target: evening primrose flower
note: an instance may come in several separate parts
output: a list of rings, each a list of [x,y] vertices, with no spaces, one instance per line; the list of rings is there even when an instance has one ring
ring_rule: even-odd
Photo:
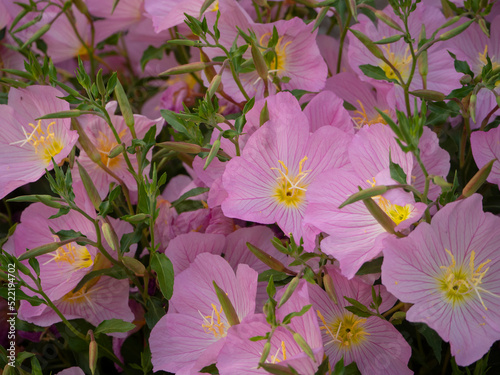
[[[0,105],[0,111],[2,135],[0,139],[0,199],[15,189],[30,182],[36,181],[45,173],[45,169],[51,170],[53,168],[52,157],[56,164],[60,164],[70,152],[77,140],[77,131],[70,131],[70,119],[35,120],[40,117],[51,113],[70,110],[69,104],[58,98],[64,96],[59,90],[46,86],[32,86],[22,89],[10,88],[8,99],[8,105]]]
[[[300,375],[311,375],[315,374],[322,360],[324,351],[318,323],[313,310],[309,309],[304,315],[293,318],[288,326],[292,331],[300,334],[311,349],[314,360],[308,356],[294,338],[292,332],[281,326],[276,328],[270,341],[271,347],[268,357],[263,362],[270,364],[276,364],[286,367],[291,365]],[[225,343],[220,352],[217,363],[217,367],[221,375],[237,375],[268,374],[263,368],[257,368],[264,349],[265,340],[251,341],[250,337],[261,336],[272,329],[262,314],[258,314],[244,322],[229,329]],[[308,293],[307,284],[303,279],[288,301],[276,310],[276,318],[280,322],[287,314],[300,311],[305,306],[311,304]],[[286,289],[281,289],[275,297],[279,300]]]
[[[95,145],[101,157],[101,162],[110,170],[123,181],[130,191],[136,194],[137,190],[137,183],[134,177],[130,172],[124,156],[121,154],[113,158],[109,158],[109,152],[119,144],[112,130],[105,120],[100,117],[93,115],[86,115],[79,118],[83,129],[91,142]],[[106,196],[111,182],[118,183],[115,179],[97,164],[93,162],[87,154],[82,150],[78,158],[79,162],[86,170],[92,179],[102,199]],[[106,109],[122,143],[128,146],[131,144],[133,137],[122,116],[118,116],[114,114],[117,107],[117,102],[113,101],[106,104]],[[161,127],[164,121],[161,119],[152,120],[142,115],[134,115],[135,125],[135,130],[139,139],[142,139],[151,127],[156,124],[157,128],[157,134],[161,131]],[[138,171],[138,163],[136,155],[129,155],[130,162],[134,170]],[[149,166],[145,170],[146,174],[149,170]]]
[[[392,236],[372,215],[361,200],[341,208],[338,207],[349,197],[359,191],[358,186],[364,189],[379,185],[390,185],[398,184],[389,177],[389,152],[393,162],[398,164],[407,175],[407,184],[412,182],[413,155],[404,153],[394,139],[394,134],[387,125],[375,124],[363,128],[355,135],[349,147],[349,157],[351,169],[345,168],[337,168],[327,171],[314,181],[308,189],[306,196],[309,202],[304,219],[304,226],[313,230],[316,234],[323,232],[329,235],[321,241],[321,251],[333,256],[339,261],[342,272],[347,278],[352,278],[364,262],[368,261],[379,255],[382,249],[381,242],[385,237]],[[410,225],[419,220],[426,208],[425,204],[415,201],[412,194],[397,190],[391,190],[386,193],[372,198],[394,223],[395,231],[406,230]],[[315,239],[308,236],[305,240],[306,244]]]
[[[249,138],[240,157],[235,157],[228,162],[223,177],[223,185],[228,195],[221,206],[226,216],[264,224],[271,224],[276,222],[285,233],[291,233],[298,239],[303,236],[302,221],[308,202],[306,195],[309,186],[315,179],[322,178],[325,171],[335,167],[341,167],[347,164],[347,147],[352,136],[332,126],[323,126],[311,134],[308,120],[302,111],[296,99],[290,96],[288,101],[283,101],[281,107],[282,115],[265,123]]]
[[[155,371],[163,370],[175,373],[191,374],[196,373],[202,368],[216,362],[218,354],[225,341],[230,324],[215,292],[213,281],[225,292],[233,305],[240,322],[254,313],[257,282],[257,272],[246,265],[240,264],[235,272],[228,263],[220,256],[207,253],[202,253],[197,256],[195,260],[187,269],[176,276],[174,292],[170,302],[169,311],[156,325],[152,331],[149,339],[152,355],[152,361]]]
[[[410,322],[423,322],[436,331],[445,341],[450,342],[452,354],[459,366],[467,366],[481,358],[489,349],[494,342],[500,339],[500,253],[498,249],[500,234],[498,230],[500,219],[490,213],[483,213],[480,195],[475,194],[467,199],[447,204],[433,218],[431,224],[421,223],[408,237],[401,239],[389,238],[384,241],[384,261],[382,267],[382,281],[389,291],[402,301],[415,304],[408,310],[406,317]]]
[[[406,366],[411,355],[411,348],[399,332],[387,321],[375,316],[364,318],[358,317],[344,308],[350,305],[344,297],[353,298],[368,307],[372,302],[372,286],[357,278],[348,280],[335,268],[330,266],[326,268],[328,274],[332,279],[336,294],[337,302],[333,301],[324,290],[317,285],[308,284],[309,294],[320,325],[325,353],[328,357],[332,368],[343,358],[345,366],[355,361],[361,374],[382,375],[388,375],[413,374]],[[376,293],[382,297],[382,305],[378,308],[381,312],[386,310],[394,304],[395,298],[388,293],[385,286],[375,286]]]
[[[500,68],[500,15],[497,15],[491,22],[491,29],[489,38],[485,35],[478,23],[472,24],[456,38],[451,39],[449,50],[456,55],[457,60],[466,61],[469,65],[471,70],[476,76],[480,75],[483,68],[487,63],[487,58],[491,59],[492,69]],[[476,129],[480,127],[482,122],[491,110],[492,111],[496,105],[496,99],[495,94],[487,89],[481,89],[477,95],[477,102],[475,110],[475,122],[471,117],[471,128]],[[496,81],[494,90],[496,94],[500,94],[500,81]],[[491,117],[492,120],[500,114],[500,110],[496,110]]]

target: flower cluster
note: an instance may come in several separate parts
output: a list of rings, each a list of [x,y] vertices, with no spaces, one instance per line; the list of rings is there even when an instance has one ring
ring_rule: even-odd
[[[6,340],[7,322],[0,322],[1,342],[13,350],[0,357],[4,372],[77,374],[158,373],[188,374],[287,374],[294,375],[451,373],[499,367],[487,355],[498,351],[500,331],[500,221],[498,216],[500,177],[500,6],[493,1],[392,0],[381,10],[364,1],[167,0],[0,1],[1,135],[0,140],[0,270],[10,289],[1,295],[0,306],[17,324],[17,334]],[[58,354],[48,359],[46,345],[50,344]]]

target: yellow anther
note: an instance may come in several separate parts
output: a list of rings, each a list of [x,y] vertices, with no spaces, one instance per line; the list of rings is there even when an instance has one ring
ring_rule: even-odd
[[[484,270],[482,269],[492,260],[488,259],[475,268],[475,250],[472,251],[468,263],[468,269],[462,265],[457,265],[454,255],[448,249],[444,249],[451,258],[451,262],[449,266],[439,266],[446,271],[437,279],[439,287],[445,294],[446,300],[454,305],[456,303],[463,303],[472,297],[472,291],[477,296],[484,309],[488,310],[480,293],[485,293],[500,298],[500,296],[481,287],[483,277],[485,276],[489,269],[489,267]]]
[[[62,265],[64,263],[68,263],[73,266],[74,270],[77,270],[90,267],[93,263],[92,257],[86,247],[82,246],[75,246],[71,243],[65,245],[60,247],[55,251],[49,254],[53,258],[43,264],[47,264],[53,261],[55,261],[58,265]]]
[[[222,306],[219,311],[215,304],[211,304],[213,310],[212,311],[211,315],[204,315],[199,312],[203,319],[202,327],[205,333],[213,334],[216,339],[226,336],[226,328],[225,324],[222,320],[221,314],[224,312]]]
[[[279,203],[283,203],[288,206],[292,205],[296,207],[305,200],[305,192],[307,189],[308,184],[304,184],[303,180],[311,170],[303,170],[304,164],[308,158],[306,156],[299,161],[299,170],[297,175],[291,176],[288,168],[283,161],[279,160],[278,161],[282,168],[271,167],[272,170],[277,170],[281,174],[277,178],[277,184],[274,190],[273,198],[275,197]]]

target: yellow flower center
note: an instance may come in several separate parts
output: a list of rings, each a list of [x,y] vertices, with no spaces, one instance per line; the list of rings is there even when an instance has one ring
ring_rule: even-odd
[[[487,264],[491,262],[490,258],[478,266],[475,266],[475,251],[471,251],[468,267],[463,264],[457,265],[454,255],[447,249],[445,249],[451,259],[450,265],[439,267],[445,271],[436,278],[438,287],[443,293],[446,301],[454,305],[463,303],[472,298],[475,293],[485,310],[488,310],[482,298],[480,293],[486,293],[500,298],[500,296],[493,293],[481,287],[483,277],[485,276],[490,267],[484,269]]]
[[[27,132],[24,127],[22,129],[25,137],[26,138],[9,144],[11,145],[15,145],[19,144],[23,148],[26,144],[30,144],[33,148],[36,154],[47,164],[49,164],[52,158],[61,152],[64,146],[61,140],[54,135],[53,126],[57,123],[54,121],[49,123],[44,129],[42,125],[42,120],[38,120],[37,126],[32,123],[27,124],[32,128],[31,134]]]
[[[271,363],[275,364],[286,360],[286,349],[285,342],[281,340],[281,344],[277,351],[274,355],[271,355]],[[282,355],[280,360],[280,351]]]
[[[217,305],[211,304],[213,310],[212,311],[211,315],[204,315],[200,312],[199,312],[203,320],[202,327],[205,333],[209,334],[213,334],[215,339],[219,339],[226,336],[227,332],[226,331],[226,324],[222,320],[221,314],[223,313],[223,308],[217,309]]]
[[[74,245],[73,243],[70,243],[60,247],[56,250],[49,254],[53,258],[43,264],[47,264],[53,261],[60,265],[64,262],[71,264],[76,271],[83,268],[87,268],[93,265],[93,261],[91,256],[88,250],[85,246]]]
[[[288,167],[280,159],[279,162],[282,168],[270,168],[278,171],[280,175],[277,179],[277,183],[274,189],[273,197],[281,204],[285,204],[287,206],[297,207],[305,201],[305,194],[308,184],[303,183],[303,179],[309,174],[310,170],[303,171],[303,165],[308,158],[305,156],[299,163],[299,171],[297,175],[291,177]]]
[[[317,314],[323,325],[320,326],[320,330],[326,331],[331,339],[326,345],[333,343],[335,343],[343,349],[350,349],[351,347],[359,344],[366,340],[366,336],[371,335],[365,331],[364,326],[366,319],[358,317],[351,313],[347,313],[331,322],[327,322],[319,310],[317,310]]]
[[[395,223],[397,225],[406,220],[410,217],[413,208],[413,204],[407,204],[404,206],[393,204],[387,199],[379,194],[378,196],[371,197],[378,205]],[[369,180],[366,181],[372,185],[372,187],[376,186],[375,178],[373,178],[373,182]]]
[[[402,78],[406,81],[409,76],[411,66],[412,62],[412,56],[409,50],[409,45],[406,49],[404,55],[396,55],[396,53],[391,51],[391,44],[383,46],[382,45],[382,49],[386,51],[385,55],[388,60],[399,72]],[[380,62],[379,65],[384,71],[388,79],[397,79],[397,76],[390,66],[384,62]]]
[[[386,122],[381,115],[377,113],[376,117],[369,118],[364,107],[363,103],[358,99],[357,102],[359,105],[360,111],[359,109],[353,112],[359,116],[353,117],[353,120],[358,124],[355,128],[359,129],[366,125],[370,126],[377,123],[387,124]],[[384,110],[383,112],[387,114],[389,114],[389,110]]]

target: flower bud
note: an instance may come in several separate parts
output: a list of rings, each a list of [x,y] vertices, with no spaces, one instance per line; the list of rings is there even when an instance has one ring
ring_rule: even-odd
[[[265,84],[268,80],[268,67],[265,60],[263,55],[259,48],[257,47],[253,41],[252,40],[251,47],[251,52],[254,64],[257,72],[259,76],[263,81]]]
[[[250,251],[260,260],[269,267],[274,270],[280,272],[288,273],[289,274],[296,275],[296,273],[286,268],[280,261],[268,254],[262,250],[247,242],[246,244]]]
[[[183,65],[174,67],[163,72],[158,75],[163,76],[174,75],[197,72],[205,69],[208,67],[212,67],[215,65],[222,65],[218,62],[193,62],[195,63],[190,63]]]
[[[127,256],[123,256],[122,259],[122,263],[129,269],[137,276],[142,276],[146,273],[146,269],[142,262],[132,257]]]
[[[433,90],[423,89],[419,89],[421,90],[415,90],[410,92],[410,94],[423,99],[435,101],[442,101],[445,99],[445,95],[443,93]]]
[[[182,142],[176,142],[169,141],[165,142],[159,143],[156,146],[175,151],[179,152],[197,154],[201,152],[202,150],[201,146],[194,144]]]
[[[107,157],[111,159],[116,157],[121,154],[122,154],[125,149],[124,145],[122,144],[121,144],[114,146],[109,152]]]
[[[215,281],[213,281],[213,284],[220,304],[224,312],[228,322],[231,326],[236,325],[240,323],[238,316],[227,294],[217,285]]]
[[[77,160],[78,169],[83,184],[88,196],[90,199],[95,209],[98,210],[102,202],[99,193],[92,180],[92,179],[87,172],[81,165]]]
[[[403,32],[404,32],[402,28],[398,25],[396,21],[395,21],[389,16],[382,11],[380,10],[376,10],[374,9],[373,11],[376,17],[381,21],[390,27],[398,31]]]
[[[444,41],[453,38],[453,37],[458,35],[464,31],[475,21],[471,20],[470,20],[455,28],[444,33],[439,36],[439,40]]]
[[[89,367],[91,371],[92,375],[94,375],[96,369],[98,354],[98,345],[96,341],[95,340],[92,330],[88,330],[88,335],[90,335],[91,340],[89,344]]]
[[[295,341],[306,354],[315,362],[316,362],[312,349],[306,341],[299,333],[296,332],[292,334]]]
[[[384,194],[389,189],[385,186],[376,186],[369,188],[365,189],[353,194],[345,201],[339,206],[339,210],[345,206],[356,202],[362,200]]]
[[[85,132],[81,126],[76,120],[72,120],[71,124],[73,129],[77,131],[79,136],[78,141],[81,147],[93,162],[98,164],[102,164],[101,156],[99,152],[95,146],[89,139]]]
[[[105,240],[112,250],[117,251],[119,250],[119,241],[117,236],[114,230],[109,223],[105,222],[103,222],[101,227]]]
[[[329,274],[325,273],[323,277],[323,284],[325,288],[325,290],[329,298],[336,304],[338,304],[338,301],[333,282],[333,280]]]
[[[373,55],[379,59],[385,60],[385,57],[381,49],[370,39],[366,35],[361,32],[357,30],[351,29],[349,29],[365,46]]]
[[[473,177],[467,184],[464,188],[462,192],[462,197],[466,198],[471,196],[473,194],[478,191],[480,187],[481,187],[488,177],[491,171],[492,167],[494,163],[498,159],[493,159],[481,168]]]
[[[295,276],[288,285],[278,304],[278,308],[280,308],[283,304],[287,302],[289,298],[290,298],[297,287],[299,285],[300,279],[298,276]]]
[[[386,231],[392,234],[396,234],[394,229],[396,226],[395,222],[384,212],[372,198],[368,198],[363,200],[364,203],[369,212]]]

